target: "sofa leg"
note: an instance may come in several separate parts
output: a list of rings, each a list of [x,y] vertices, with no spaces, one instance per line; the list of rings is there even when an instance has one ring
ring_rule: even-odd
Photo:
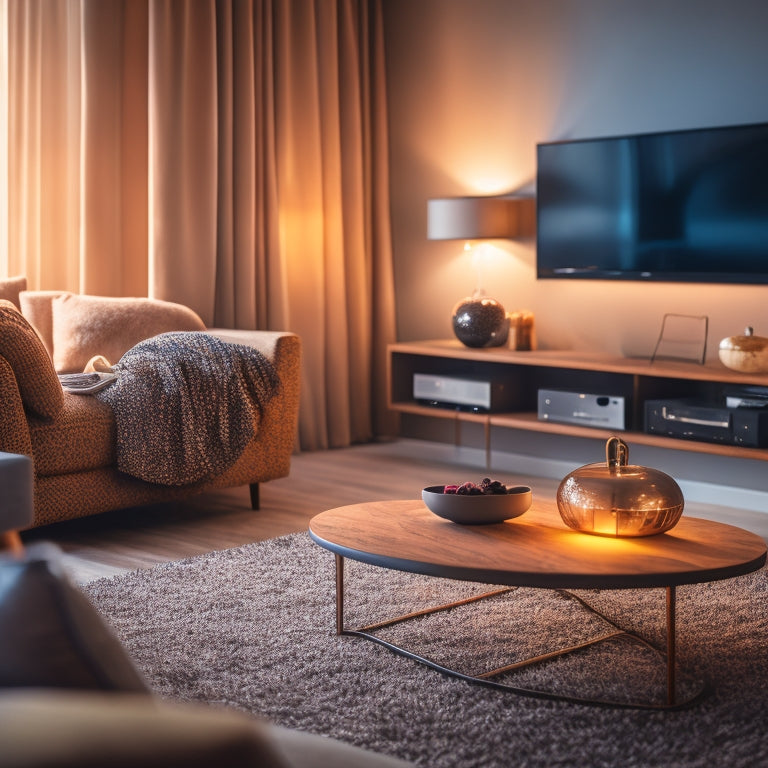
[[[260,506],[259,491],[259,483],[251,483],[250,486],[250,492],[251,508],[254,510],[259,510]]]
[[[0,532],[0,550],[6,550],[19,555],[23,550],[23,546],[21,538],[17,531],[13,530],[13,531]]]

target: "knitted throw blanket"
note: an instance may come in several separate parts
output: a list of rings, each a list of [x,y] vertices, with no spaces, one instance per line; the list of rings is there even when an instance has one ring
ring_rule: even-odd
[[[113,369],[118,375],[115,383],[93,395],[111,406],[115,415],[117,435],[117,465],[119,470],[142,480],[167,485],[180,485],[207,480],[221,473],[234,463],[254,434],[264,406],[280,387],[277,373],[268,359],[257,350],[243,345],[230,344],[203,332],[173,332],[159,335],[138,344],[123,355]]]

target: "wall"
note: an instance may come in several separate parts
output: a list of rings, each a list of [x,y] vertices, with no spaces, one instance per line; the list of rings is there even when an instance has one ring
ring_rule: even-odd
[[[768,26],[768,4],[746,0],[647,0],[642,3],[624,0],[384,0],[389,86],[392,204],[398,334],[400,341],[452,337],[450,312],[457,300],[473,291],[476,276],[459,242],[426,240],[426,201],[432,197],[504,193],[531,187],[535,175],[535,144],[540,141],[768,121],[768,48],[763,37]],[[715,286],[535,280],[535,243],[498,242],[504,253],[485,273],[487,290],[509,310],[525,308],[534,311],[539,347],[558,349],[602,349],[611,354],[651,355],[665,311],[709,316],[708,360],[717,359],[717,342],[751,324],[759,335],[768,335],[768,286]]]
[[[651,0],[642,3],[616,0],[384,0],[389,82],[392,201],[398,331],[400,340],[450,337],[450,311],[457,300],[474,289],[475,273],[459,242],[426,240],[426,201],[431,197],[503,193],[530,186],[535,176],[535,144],[547,140],[768,121],[768,49],[764,38],[768,23],[768,4],[746,0]],[[501,242],[506,254],[489,268],[485,282],[489,292],[509,310],[526,307],[535,313],[540,346],[551,348],[602,348],[614,353],[651,354],[665,311],[710,316],[710,356],[715,358],[718,341],[752,324],[758,334],[768,335],[768,287],[536,281],[534,243]]]

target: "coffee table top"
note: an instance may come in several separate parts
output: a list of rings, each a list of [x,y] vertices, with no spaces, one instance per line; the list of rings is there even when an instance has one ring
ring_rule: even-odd
[[[554,501],[534,499],[533,505],[523,516],[495,525],[464,526],[433,515],[420,500],[380,501],[344,506],[321,513],[310,521],[309,533],[317,543],[338,555],[393,569],[455,579],[493,584],[557,589],[665,587],[712,581],[750,573],[760,568],[766,561],[766,542],[759,536],[734,526],[684,515],[670,532],[646,537],[617,539],[581,533],[568,528],[561,520]]]

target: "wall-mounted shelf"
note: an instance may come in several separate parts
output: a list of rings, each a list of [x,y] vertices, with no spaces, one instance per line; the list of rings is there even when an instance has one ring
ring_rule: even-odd
[[[716,402],[725,386],[740,385],[768,386],[768,376],[743,374],[727,369],[718,362],[705,365],[665,360],[652,363],[646,359],[622,358],[590,353],[545,350],[520,352],[501,348],[471,349],[454,340],[394,343],[388,346],[388,404],[392,410],[423,416],[484,424],[486,428],[486,451],[490,451],[489,432],[491,427],[497,427],[560,435],[604,439],[619,433],[633,443],[670,449],[768,461],[768,449],[674,438],[643,432],[643,408],[645,400],[682,397],[703,398]],[[423,373],[485,380],[489,378],[503,379],[515,392],[515,408],[504,412],[475,413],[420,404],[413,399],[413,373]],[[625,430],[610,430],[596,427],[541,421],[537,414],[537,396],[539,388],[563,389],[625,396],[629,405]]]

